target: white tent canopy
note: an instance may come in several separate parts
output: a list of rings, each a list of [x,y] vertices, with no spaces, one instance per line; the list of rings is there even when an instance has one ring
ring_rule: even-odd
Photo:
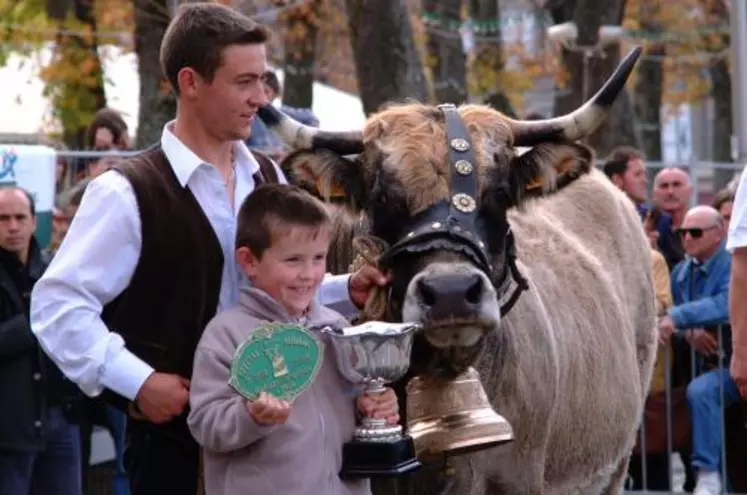
[[[39,68],[51,56],[51,48],[44,48],[32,57],[22,57],[16,54],[11,55],[6,66],[0,68],[0,79],[4,90],[0,94],[0,134],[34,134],[54,129],[51,123],[51,110],[49,100],[43,95],[44,83],[39,77]],[[122,53],[118,47],[108,46],[99,48],[105,73],[105,89],[108,105],[121,112],[133,135],[136,133],[139,108],[139,79],[137,69],[137,56],[133,53]],[[331,130],[343,130],[362,127],[365,118],[359,98],[323,84],[313,83],[313,111],[319,119],[323,128]],[[278,70],[278,77],[283,81],[283,72]]]

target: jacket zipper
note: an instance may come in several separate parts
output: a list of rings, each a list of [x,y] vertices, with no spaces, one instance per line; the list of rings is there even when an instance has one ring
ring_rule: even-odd
[[[322,438],[323,453],[324,455],[322,459],[329,460],[326,431],[326,426],[322,410],[320,406],[320,402],[317,396],[317,392],[312,385],[310,392],[313,398],[319,421]],[[333,472],[329,472],[327,475],[328,488],[327,493],[332,494],[332,488]],[[301,324],[305,326],[309,323],[305,318],[298,318],[297,323]],[[321,375],[322,370],[320,370]]]

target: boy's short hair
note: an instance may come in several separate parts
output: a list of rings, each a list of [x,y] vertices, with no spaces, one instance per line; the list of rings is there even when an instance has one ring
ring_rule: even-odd
[[[247,247],[256,257],[261,258],[265,250],[272,245],[273,237],[289,227],[325,228],[331,224],[330,217],[324,204],[312,195],[297,186],[286,184],[263,184],[250,194],[241,205],[238,215],[237,225],[236,248]]]
[[[179,92],[177,77],[180,70],[189,66],[208,82],[212,82],[215,73],[221,65],[223,51],[227,46],[247,44],[264,44],[270,37],[268,29],[230,7],[221,4],[205,2],[182,4],[165,32],[160,49],[160,60],[162,71],[178,96]]]

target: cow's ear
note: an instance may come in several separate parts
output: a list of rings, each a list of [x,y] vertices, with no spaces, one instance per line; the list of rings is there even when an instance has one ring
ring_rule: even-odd
[[[281,167],[290,183],[300,186],[326,201],[334,200],[347,202],[355,211],[360,210],[366,199],[364,184],[363,170],[357,158],[347,158],[326,149],[314,150],[316,151],[301,150],[293,152],[286,156],[281,163]]]
[[[513,158],[510,164],[509,180],[514,206],[519,206],[526,200],[531,198],[549,195],[565,187],[580,177],[590,172],[593,167],[594,155],[590,148],[582,144],[572,143],[542,143]]]

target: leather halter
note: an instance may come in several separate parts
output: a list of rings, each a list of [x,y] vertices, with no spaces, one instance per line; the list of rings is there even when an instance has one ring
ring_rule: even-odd
[[[476,158],[468,131],[454,104],[443,104],[438,107],[444,115],[446,132],[449,149],[449,157],[451,176],[449,200],[438,202],[414,218],[405,236],[383,253],[379,259],[379,267],[390,268],[397,257],[403,253],[414,253],[440,249],[464,254],[492,280],[493,273],[486,235],[487,229],[491,227],[479,213]],[[509,273],[517,284],[507,301],[501,305],[501,315],[507,314],[517,301],[522,291],[528,289],[528,284],[516,266],[515,242],[512,232],[509,230],[506,237],[505,248],[505,260],[507,265],[498,284],[494,284],[497,291],[505,287]]]

